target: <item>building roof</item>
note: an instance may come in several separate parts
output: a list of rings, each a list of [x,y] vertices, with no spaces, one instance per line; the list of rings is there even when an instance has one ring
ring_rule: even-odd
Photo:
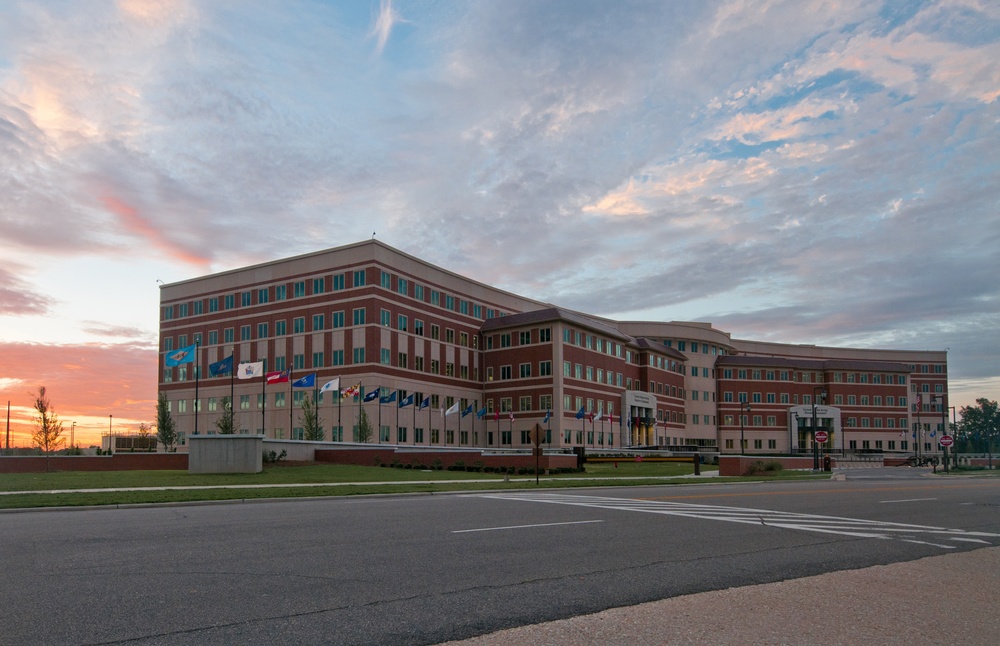
[[[661,343],[643,337],[635,338],[635,345],[644,350],[652,350],[683,362],[688,361],[688,357],[679,351],[671,347],[666,346]]]
[[[560,321],[591,330],[605,336],[617,339],[625,343],[631,343],[633,338],[606,324],[573,311],[555,307],[548,308],[486,319],[479,330],[485,332]]]
[[[906,364],[894,362],[858,360],[823,360],[796,358],[769,357],[746,355],[721,355],[716,360],[716,367],[729,366],[781,367],[822,371],[836,370],[910,373],[910,368]]]

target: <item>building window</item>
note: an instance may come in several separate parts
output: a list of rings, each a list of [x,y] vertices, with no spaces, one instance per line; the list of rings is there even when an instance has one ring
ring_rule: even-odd
[[[519,374],[520,378],[531,378],[531,363],[522,363],[519,367]]]
[[[286,300],[287,296],[287,286],[283,284],[281,285],[275,285],[275,301],[281,301]]]
[[[339,366],[344,365],[344,350],[334,350],[331,354],[331,366]]]
[[[252,292],[248,291],[241,292],[241,307],[248,307],[252,305]]]
[[[320,368],[325,367],[324,360],[324,352],[314,352],[312,355],[312,368]]]
[[[250,325],[244,325],[240,327],[240,335],[241,341],[247,341],[251,340],[251,329]]]
[[[539,376],[552,376],[552,361],[540,361],[539,364]]]
[[[381,274],[381,287],[386,289],[390,289],[391,285],[391,276],[388,272],[382,271]]]
[[[397,326],[400,331],[406,332],[408,328],[408,317],[405,315],[397,315]]]
[[[500,380],[508,380],[512,378],[512,366],[508,365],[500,366]]]
[[[286,320],[279,320],[275,322],[275,336],[283,336],[287,334]]]
[[[353,325],[364,325],[365,323],[366,315],[365,317],[366,309],[364,308],[358,308],[353,310]]]
[[[268,338],[268,323],[258,323],[257,336],[259,339]]]
[[[353,364],[361,364],[365,362],[365,350],[363,346],[359,348],[353,348]]]
[[[336,311],[331,313],[331,320],[332,328],[336,329],[344,327],[345,323],[345,316],[343,311]]]
[[[320,294],[326,292],[325,277],[321,277],[313,279],[313,294]]]
[[[354,287],[358,287],[366,285],[366,271],[362,269],[363,270],[355,270],[353,273],[353,281],[352,283]]]
[[[313,331],[321,331],[325,329],[325,316],[322,314],[313,315],[312,322],[312,327]]]
[[[340,291],[345,289],[345,274],[335,274],[331,277],[332,281],[332,291]]]

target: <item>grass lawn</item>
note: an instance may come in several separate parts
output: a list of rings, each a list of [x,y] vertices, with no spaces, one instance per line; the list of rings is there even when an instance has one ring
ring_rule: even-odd
[[[0,495],[0,509],[39,507],[146,504],[201,501],[373,494],[426,493],[467,490],[540,488],[621,485],[634,486],[666,483],[666,478],[693,474],[693,465],[684,463],[639,463],[624,461],[616,466],[612,463],[586,464],[586,472],[542,477],[537,486],[533,475],[511,476],[509,483],[501,474],[458,471],[436,471],[345,465],[268,465],[262,473],[198,475],[175,471],[60,472],[33,474],[0,474],[0,492],[26,492]],[[133,488],[139,487],[169,487],[164,491],[139,491],[47,493],[55,490]],[[232,487],[255,484],[255,488],[179,489],[193,486]],[[488,480],[488,482],[443,482],[450,480]],[[803,477],[799,474],[783,474],[776,478]],[[702,471],[716,470],[715,466],[705,465]],[[777,476],[767,476],[759,479],[774,480]],[[311,485],[299,487],[287,486],[295,484]],[[712,479],[716,482],[733,479]]]

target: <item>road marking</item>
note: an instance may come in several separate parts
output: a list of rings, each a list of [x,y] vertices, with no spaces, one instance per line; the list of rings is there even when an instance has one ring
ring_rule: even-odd
[[[936,498],[916,498],[914,499],[885,500],[881,501],[879,500],[880,504],[893,503],[909,502],[928,501],[933,501],[938,499]]]
[[[977,540],[973,537],[1000,539],[1000,534],[970,531],[949,528],[768,510],[674,502],[550,493],[523,492],[515,493],[476,494],[476,497],[567,505],[625,511],[632,511],[765,526],[786,529],[885,540],[895,540],[930,545],[944,549],[955,549],[955,546],[918,540],[918,538],[933,538],[946,537],[950,540]]]
[[[480,528],[460,530],[454,530],[450,533],[463,533],[506,530],[554,526],[579,524],[600,523],[604,520],[587,520],[585,521],[575,521],[551,523],[511,526]]]

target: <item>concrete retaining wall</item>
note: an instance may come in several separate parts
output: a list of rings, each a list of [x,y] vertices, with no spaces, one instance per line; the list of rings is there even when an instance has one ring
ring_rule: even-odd
[[[315,458],[316,462],[325,462],[366,466],[374,466],[378,463],[391,464],[396,460],[401,464],[418,464],[431,467],[437,461],[446,468],[461,460],[468,467],[480,462],[485,467],[518,467],[534,468],[537,460],[533,455],[524,453],[497,453],[480,449],[451,450],[438,448],[424,448],[407,446],[371,445],[359,445],[357,446],[315,449]],[[538,461],[540,469],[576,468],[578,458],[572,454],[543,454]]]
[[[188,437],[189,443],[189,456],[188,469],[189,473],[260,473],[263,468],[262,454],[263,450],[263,436],[255,435],[193,435]]]

